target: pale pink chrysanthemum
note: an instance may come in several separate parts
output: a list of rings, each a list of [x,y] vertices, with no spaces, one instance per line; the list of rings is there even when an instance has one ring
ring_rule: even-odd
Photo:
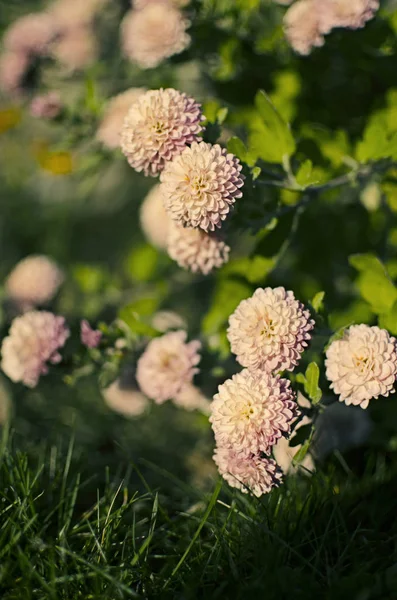
[[[16,265],[7,278],[5,285],[5,289],[8,297],[23,310],[29,310],[34,307],[46,304],[54,297],[58,290],[64,279],[63,272],[53,260],[43,255],[31,255],[22,260]]]
[[[95,330],[92,328],[87,320],[82,320],[80,324],[80,337],[82,344],[89,348],[97,348],[101,341],[103,335],[100,330]]]
[[[198,372],[197,365],[200,361],[200,356],[198,352],[201,346],[200,342],[196,341],[186,343],[187,333],[182,331],[168,333],[161,337],[152,340],[138,361],[136,378],[142,392],[159,404],[175,397],[182,389],[186,385],[192,382],[194,375]]]
[[[169,226],[169,232],[167,242],[167,250],[170,257],[177,262],[180,267],[187,269],[195,273],[199,272],[206,275],[216,268],[219,268],[228,261],[230,249],[218,235],[214,233],[207,233],[202,230],[193,228],[181,227],[173,223]]]
[[[274,460],[260,455],[247,452],[237,452],[231,448],[221,446],[215,448],[215,452],[213,458],[218,468],[219,472],[229,485],[240,490],[244,493],[248,493],[249,491],[257,497],[270,492],[273,487],[279,486],[282,480],[282,474]]]
[[[287,291],[282,287],[273,288],[257,289],[251,298],[242,301],[229,319],[229,326],[227,334],[233,352],[241,365],[252,370],[260,369],[270,372],[285,370],[292,371],[298,363],[303,352],[311,338],[310,332],[314,326],[314,322],[302,303],[296,300],[292,291]]]
[[[363,409],[367,408],[370,400],[382,396],[387,396],[395,391],[394,386],[397,375],[397,345],[396,338],[392,337],[387,331],[376,326],[361,324],[352,326],[345,331],[342,339],[333,341],[326,352],[326,377],[331,383],[331,388],[339,396],[339,400],[348,404],[359,405]]]
[[[364,27],[367,21],[372,19],[379,8],[379,0],[327,0],[330,6],[329,19],[328,23],[323,22],[323,29],[328,30],[338,27],[356,29]]]
[[[241,189],[244,184],[244,177],[241,173],[242,166],[237,158],[217,144],[213,145],[203,142],[198,143],[194,142],[190,147],[186,147],[181,154],[166,164],[165,168],[161,175],[161,184],[165,207],[172,218],[182,226],[193,227],[199,227],[205,231],[213,231],[220,227],[228,215],[236,199],[242,197]]]
[[[161,250],[166,250],[171,220],[164,207],[160,185],[156,185],[149,191],[142,204],[140,210],[140,224],[144,234],[150,244]]]
[[[220,385],[211,405],[211,413],[210,420],[218,445],[231,447],[236,451],[257,453],[261,451],[269,454],[271,448],[281,436],[289,434],[292,422],[299,413],[289,381],[267,373],[252,373],[245,369]]]
[[[178,314],[172,311],[163,310],[155,313],[152,318],[151,323],[152,327],[158,331],[164,333],[172,329],[186,329],[187,325],[186,321]]]
[[[299,464],[299,466],[294,464],[294,458],[298,452],[302,448],[302,444],[299,444],[292,446],[291,443],[296,435],[296,433],[301,427],[312,424],[312,419],[306,415],[301,418],[299,422],[294,428],[294,430],[289,439],[283,437],[279,439],[277,443],[273,448],[273,455],[279,467],[280,467],[284,474],[297,472],[298,468],[303,473],[313,472],[315,468],[312,455],[308,452],[304,458]],[[300,407],[309,409],[311,406],[311,402],[298,391],[297,398],[297,403]]]
[[[185,50],[190,43],[190,36],[186,33],[189,23],[180,11],[165,2],[151,3],[139,10],[128,11],[121,24],[121,31],[122,47],[124,55],[143,69],[154,68],[166,59]]]
[[[329,17],[332,13],[329,6],[329,0],[299,0],[299,2],[295,2],[287,11],[284,18],[284,29],[286,38],[294,50],[300,54],[308,55],[313,48],[318,48],[324,44],[324,34],[329,32],[332,26],[325,26],[329,21]]]
[[[96,14],[100,11],[109,0],[55,0],[48,8],[48,12],[56,19],[63,32],[67,29],[71,30],[75,28],[92,24]]]
[[[107,104],[106,109],[103,116],[96,134],[96,138],[107,148],[112,149],[119,147],[120,143],[120,136],[124,120],[130,107],[142,94],[146,92],[146,88],[131,88],[110,99]]]
[[[62,36],[52,45],[52,56],[59,62],[70,72],[82,69],[90,65],[97,59],[98,53],[98,43],[91,27],[87,26],[80,26],[63,32]]]
[[[59,92],[52,91],[42,95],[35,96],[31,102],[30,107],[30,111],[31,115],[37,118],[52,119],[56,118],[60,113],[63,106]]]
[[[58,350],[63,347],[69,335],[69,331],[65,324],[65,319],[45,311],[31,311],[13,320],[8,336],[3,340],[1,350],[2,358],[1,367],[5,374],[14,382],[21,382],[27,386],[32,388],[36,386],[41,375],[47,374],[49,369],[47,363],[56,364],[60,362],[62,357]]]
[[[139,172],[143,171],[145,175],[157,176],[164,168],[165,164],[181,153],[187,145],[199,139],[199,135],[203,128],[201,123],[204,119],[201,109],[201,105],[191,97],[172,88],[167,89],[151,90],[140,96],[130,108],[124,122],[121,134],[121,148],[131,166]]]
[[[30,66],[30,61],[28,57],[25,53],[10,52],[6,51],[0,57],[0,88],[8,94],[16,96],[21,96],[23,93],[24,80]]]
[[[188,411],[198,410],[205,414],[210,415],[210,402],[201,392],[197,387],[191,384],[186,384],[182,389],[173,399],[173,403],[180,408],[182,408]]]
[[[47,54],[51,43],[57,35],[59,31],[57,21],[48,13],[43,12],[29,14],[14,21],[6,31],[3,38],[3,44],[5,49],[12,52],[23,53],[29,56],[41,56]]]
[[[117,380],[108,387],[102,391],[103,396],[106,403],[112,410],[128,417],[137,417],[143,414],[146,410],[149,403],[147,398],[142,393],[137,390],[122,386],[119,380]]]

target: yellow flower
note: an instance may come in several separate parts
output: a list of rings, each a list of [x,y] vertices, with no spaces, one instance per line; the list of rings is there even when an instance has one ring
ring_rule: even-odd
[[[39,163],[42,168],[43,169],[55,175],[65,175],[70,174],[73,170],[73,165],[72,156],[70,152],[64,151],[44,151],[39,153],[38,158]]]

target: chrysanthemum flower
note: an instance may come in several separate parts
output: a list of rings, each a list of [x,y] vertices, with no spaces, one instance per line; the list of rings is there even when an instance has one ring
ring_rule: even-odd
[[[94,348],[98,347],[101,341],[103,335],[100,330],[95,330],[92,328],[87,320],[82,320],[80,324],[80,337],[82,344],[89,348]]]
[[[173,223],[169,226],[169,233],[167,241],[167,248],[169,256],[181,267],[189,270],[195,273],[199,272],[205,275],[209,273],[215,268],[219,268],[228,261],[229,257],[230,247],[214,233],[207,233],[199,229],[181,227]]]
[[[92,64],[96,59],[98,55],[98,45],[97,40],[90,26],[81,26],[73,29],[67,29],[57,41],[52,45],[52,56],[64,66],[67,70],[71,72],[82,69]]]
[[[131,389],[130,387],[123,387],[120,381],[118,379],[102,392],[106,404],[114,411],[122,414],[128,417],[138,417],[144,413],[149,403],[147,398],[142,393],[135,389]]]
[[[66,30],[71,30],[82,26],[86,26],[92,24],[96,14],[100,11],[109,0],[55,0],[48,6],[48,11],[57,21],[63,32]]]
[[[210,402],[201,392],[197,387],[191,384],[186,384],[182,389],[173,399],[175,405],[188,411],[198,410],[205,414],[210,415]]]
[[[238,159],[217,144],[213,145],[201,141],[201,143],[192,143],[191,147],[186,147],[181,154],[166,164],[165,168],[161,175],[161,183],[165,207],[173,219],[183,226],[192,227],[199,227],[205,231],[213,231],[220,227],[228,215],[236,199],[242,197],[241,189],[244,184],[244,178],[241,173],[242,167]]]
[[[261,451],[269,454],[271,448],[281,436],[289,434],[291,425],[298,413],[298,409],[289,381],[266,373],[252,373],[245,369],[220,385],[212,403],[210,420],[218,445],[231,447],[236,451],[256,453]]]
[[[6,93],[17,97],[23,95],[23,90],[24,80],[30,66],[30,61],[25,53],[10,52],[6,51],[0,57],[0,88]]]
[[[221,446],[216,448],[213,458],[218,467],[219,472],[231,487],[236,488],[247,494],[249,491],[257,497],[270,492],[272,488],[280,485],[282,478],[282,474],[274,460],[270,458],[262,457],[258,454],[254,454],[247,452],[236,452],[232,449]]]
[[[58,290],[64,279],[63,272],[53,260],[43,255],[33,255],[27,257],[19,262],[11,272],[6,281],[5,286],[6,292],[9,298],[19,306],[23,310],[27,310],[37,306],[46,304],[54,297]]]
[[[60,113],[62,109],[62,103],[59,92],[52,91],[42,95],[38,95],[34,97],[30,105],[30,111],[31,115],[37,118],[52,119],[56,118]]]
[[[186,385],[191,383],[194,376],[198,371],[196,367],[200,360],[199,350],[202,345],[197,341],[186,343],[186,332],[182,331],[168,333],[161,337],[152,340],[148,345],[145,351],[138,361],[136,378],[142,392],[159,404],[175,397]]]
[[[325,20],[322,13],[326,10],[328,15],[328,0],[299,0],[290,7],[284,17],[284,29],[287,40],[295,51],[302,55],[308,55],[314,47],[321,47],[324,43],[324,33],[329,32],[324,30],[323,24]],[[322,7],[320,3],[323,3]]]
[[[3,38],[3,44],[5,49],[12,52],[24,53],[28,56],[40,56],[47,53],[51,43],[59,32],[57,21],[48,13],[42,12],[29,14],[14,21],[6,31]]]
[[[146,69],[155,67],[168,58],[185,50],[190,45],[190,36],[186,33],[189,23],[181,12],[168,3],[156,2],[147,5],[139,10],[128,11],[124,18],[121,27],[122,48],[125,56],[142,68]]]
[[[370,400],[382,396],[387,396],[395,391],[394,386],[397,375],[397,346],[396,339],[390,335],[387,331],[375,326],[361,324],[351,326],[344,334],[342,339],[333,341],[326,352],[326,377],[331,383],[331,389],[340,396],[339,400],[347,404],[360,405],[363,409],[367,408]]]
[[[186,145],[196,141],[203,128],[201,124],[204,118],[202,114],[201,107],[194,99],[174,89],[170,88],[149,91],[139,97],[131,107],[124,121],[121,136],[121,148],[131,166],[139,172],[143,172],[147,175],[156,176],[162,171],[166,163],[182,152]]]
[[[162,250],[166,250],[171,220],[164,206],[160,185],[156,185],[149,191],[142,204],[140,210],[140,223],[144,234],[150,244]]]
[[[62,360],[58,349],[63,347],[69,335],[69,331],[65,324],[65,319],[45,311],[31,311],[13,320],[8,336],[3,341],[1,349],[2,358],[1,367],[5,374],[14,382],[21,382],[27,386],[32,388],[36,386],[41,375],[48,374],[48,367],[47,363],[56,364]]]
[[[260,369],[271,372],[285,370],[292,371],[298,363],[301,355],[311,337],[310,332],[314,326],[314,321],[310,318],[310,314],[303,304],[296,300],[292,291],[286,291],[283,287],[273,288],[257,289],[251,298],[242,301],[229,319],[229,327],[227,333],[232,351],[241,365],[252,370]]]
[[[107,104],[106,109],[99,127],[96,134],[96,138],[106,147],[112,149],[119,147],[120,143],[120,136],[124,120],[130,107],[142,94],[146,92],[146,88],[131,88],[110,99]]]
[[[322,26],[325,31],[332,28],[341,27],[355,29],[362,28],[368,20],[372,19],[379,8],[379,0],[328,0],[330,7],[330,11],[326,13],[329,19],[328,24],[324,18]]]

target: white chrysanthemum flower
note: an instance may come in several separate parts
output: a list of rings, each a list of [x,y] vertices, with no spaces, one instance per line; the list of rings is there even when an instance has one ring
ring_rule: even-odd
[[[324,43],[324,36],[329,30],[324,31],[324,25],[323,11],[328,11],[328,0],[320,0],[323,4],[321,7],[318,0],[299,0],[290,7],[284,17],[284,29],[287,40],[295,51],[302,55],[308,55],[314,47],[321,47]]]
[[[185,320],[178,314],[172,311],[159,311],[154,314],[151,323],[152,327],[158,331],[164,333],[172,329],[187,329],[187,324]]]
[[[301,427],[312,424],[312,419],[305,415],[294,428],[294,430],[289,439],[282,437],[273,448],[273,455],[279,467],[280,467],[284,474],[296,472],[298,469],[304,473],[313,472],[315,468],[313,458],[308,452],[302,462],[297,467],[293,462],[296,455],[302,447],[302,444],[298,444],[292,447],[291,443],[297,432]],[[310,408],[312,403],[299,392],[297,393],[297,405],[304,408]]]
[[[333,28],[339,27],[355,29],[364,27],[367,21],[372,19],[379,8],[379,0],[328,0],[331,9],[326,13],[329,19],[328,23],[323,20],[322,28],[326,32]]]
[[[270,492],[272,488],[280,485],[282,478],[281,472],[278,468],[276,463],[272,458],[262,457],[258,454],[236,452],[230,448],[221,447],[216,448],[213,458],[218,467],[219,472],[229,485],[240,490],[244,493],[248,493],[249,491],[257,497]]]
[[[11,325],[8,337],[3,340],[1,350],[2,358],[1,367],[5,374],[14,382],[21,382],[27,386],[32,388],[36,386],[41,375],[48,374],[48,367],[47,363],[56,364],[62,360],[58,349],[63,347],[69,335],[69,331],[65,324],[65,319],[45,311],[32,311],[14,319]]]
[[[236,199],[242,197],[241,189],[244,184],[244,178],[241,172],[242,166],[237,158],[217,144],[213,145],[201,141],[201,143],[192,143],[191,147],[186,147],[181,154],[166,164],[165,168],[161,175],[161,184],[165,207],[172,218],[182,226],[193,227],[199,227],[205,231],[213,231],[220,227],[228,215]]]
[[[252,373],[245,369],[220,385],[212,403],[210,420],[218,445],[231,447],[238,452],[250,452],[255,454],[261,452],[269,454],[272,447],[282,435],[288,435],[293,421],[299,412],[289,381],[278,376],[273,376],[268,373]]]
[[[339,400],[349,404],[358,405],[362,408],[367,408],[370,400],[382,396],[387,396],[395,391],[394,386],[397,375],[397,348],[396,339],[385,330],[375,326],[362,324],[351,326],[344,334],[342,339],[333,341],[326,352],[326,377],[331,383],[331,389],[340,396]]]
[[[195,273],[199,272],[206,275],[216,268],[219,268],[228,261],[229,257],[230,247],[214,233],[207,233],[199,229],[181,227],[173,223],[169,226],[169,233],[167,241],[167,248],[169,256],[181,267],[189,270]]]
[[[142,94],[146,92],[146,88],[131,88],[110,99],[107,104],[104,114],[96,134],[96,138],[105,146],[110,149],[118,148],[120,144],[120,136],[124,120],[131,106]]]
[[[63,31],[67,29],[73,29],[78,27],[90,25],[93,21],[96,15],[104,6],[109,0],[55,0],[48,8],[48,12],[56,19]]]
[[[34,307],[46,304],[54,297],[58,290],[64,279],[63,272],[53,260],[43,255],[33,255],[27,257],[19,262],[14,268],[8,277],[5,284],[5,289],[8,296],[15,303],[23,310],[28,310]]]
[[[34,13],[26,15],[14,21],[6,31],[3,37],[3,44],[5,49],[12,52],[23,53],[29,56],[40,56],[47,53],[50,44],[59,32],[58,23],[49,13],[43,12],[41,13]]]
[[[121,136],[121,148],[131,166],[139,172],[143,171],[145,175],[157,176],[163,169],[166,163],[182,152],[187,145],[199,139],[199,135],[203,128],[201,123],[204,119],[201,109],[201,105],[192,98],[172,88],[167,89],[151,90],[142,95],[131,107],[124,121]]]
[[[188,384],[182,388],[182,390],[172,399],[175,405],[188,411],[198,410],[205,414],[210,415],[210,402],[201,392],[198,388],[191,384]]]
[[[147,4],[143,9],[129,11],[124,18],[121,27],[122,48],[125,56],[142,68],[146,69],[155,67],[168,58],[185,50],[190,45],[190,37],[187,33],[189,22],[182,13],[171,5],[161,2]]]
[[[73,29],[67,29],[60,38],[52,45],[52,56],[64,66],[67,70],[71,72],[82,69],[90,65],[97,59],[98,53],[98,43],[91,27],[87,26],[80,26]]]
[[[148,406],[149,403],[147,398],[139,391],[129,388],[123,388],[118,380],[116,380],[107,388],[102,391],[103,396],[106,403],[113,411],[120,413],[128,417],[137,417],[143,414]]]
[[[168,333],[161,337],[152,340],[138,361],[136,378],[142,392],[159,404],[174,398],[186,385],[191,383],[194,376],[198,371],[197,366],[200,361],[200,356],[198,352],[201,346],[200,342],[196,341],[186,343],[187,333],[182,331]]]
[[[310,318],[310,314],[303,304],[296,300],[292,291],[286,291],[283,287],[273,288],[257,289],[251,298],[242,301],[229,319],[229,326],[227,333],[232,351],[241,365],[252,370],[258,369],[271,372],[283,370],[292,371],[298,363],[302,353],[307,346],[311,336],[310,332],[314,326],[314,321]]]
[[[171,220],[166,211],[164,205],[160,185],[156,184],[149,192],[142,203],[140,210],[140,222],[143,232],[149,243],[159,249],[166,250]]]

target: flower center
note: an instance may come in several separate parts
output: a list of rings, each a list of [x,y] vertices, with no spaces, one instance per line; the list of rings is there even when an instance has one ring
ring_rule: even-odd
[[[363,356],[359,355],[361,356],[354,356],[353,360],[356,368],[360,373],[364,373],[369,371],[373,369],[373,362],[370,358],[369,356]]]
[[[265,337],[269,338],[275,336],[277,333],[277,327],[278,323],[275,317],[266,313],[263,318],[262,320],[260,334]]]

